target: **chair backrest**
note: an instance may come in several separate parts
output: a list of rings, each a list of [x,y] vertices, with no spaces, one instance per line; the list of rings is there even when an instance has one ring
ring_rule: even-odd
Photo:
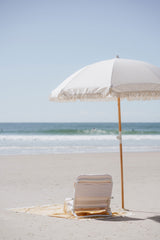
[[[112,177],[110,175],[104,174],[106,175],[80,175],[77,179],[75,185],[75,193],[73,205],[73,210],[76,211],[90,210],[103,209],[108,209],[110,204],[110,200],[112,191],[112,185],[113,185],[112,181]]]

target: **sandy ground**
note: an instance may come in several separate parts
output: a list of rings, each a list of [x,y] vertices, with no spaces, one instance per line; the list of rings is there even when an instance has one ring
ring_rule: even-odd
[[[124,170],[125,192],[125,208],[129,209],[131,214],[130,216],[110,218],[106,220],[84,219],[80,220],[74,219],[63,219],[52,217],[34,215],[9,211],[10,208],[17,208],[51,204],[63,204],[65,197],[73,197],[73,183],[77,176],[81,174],[102,174],[107,173],[113,176],[113,198],[111,202],[111,207],[112,211],[120,211],[121,207],[120,166],[118,153],[90,154],[43,155],[7,156],[0,156],[0,240],[42,240],[85,239],[105,239],[126,239],[160,240],[160,153],[153,152],[151,153],[124,153]]]

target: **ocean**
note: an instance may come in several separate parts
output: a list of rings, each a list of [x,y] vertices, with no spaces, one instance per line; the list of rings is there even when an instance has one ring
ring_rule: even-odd
[[[118,130],[118,123],[0,123],[0,155],[30,154],[61,153],[84,153],[107,152],[119,152],[119,141],[117,140]],[[127,152],[154,151],[160,151],[160,123],[122,123],[122,131],[123,151]]]

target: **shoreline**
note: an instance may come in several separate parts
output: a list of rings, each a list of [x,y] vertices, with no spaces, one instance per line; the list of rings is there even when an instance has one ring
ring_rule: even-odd
[[[117,146],[117,149],[104,151],[84,151],[86,150],[79,151],[75,151],[53,152],[49,151],[45,152],[31,152],[26,149],[24,153],[20,151],[20,153],[0,153],[0,157],[9,156],[25,156],[29,155],[33,156],[42,155],[64,155],[81,154],[114,154],[118,154],[119,152],[119,146]],[[147,146],[146,146],[141,149],[140,148],[136,151],[132,150],[126,150],[127,147],[123,146],[123,154],[130,153],[128,154],[141,153],[160,153],[160,148],[158,147],[155,149],[148,148],[148,150],[146,150],[147,148]],[[136,149],[137,147],[135,146],[134,148]],[[144,149],[145,147],[145,151]]]
[[[56,156],[63,155],[61,156],[72,155],[106,155],[104,154],[108,155],[109,154],[118,155],[121,153],[118,151],[108,151],[106,152],[66,152],[62,153],[64,152],[56,153],[27,153],[23,154],[25,153],[13,154],[0,154],[0,160],[3,157],[15,157],[32,156],[54,156],[58,155]],[[158,152],[157,150],[153,151],[150,150],[146,151],[125,151],[123,148],[123,155],[142,154],[160,154],[160,149]]]

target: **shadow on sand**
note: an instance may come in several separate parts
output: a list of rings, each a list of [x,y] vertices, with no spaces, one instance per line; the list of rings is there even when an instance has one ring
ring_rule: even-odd
[[[108,221],[121,222],[119,221],[123,222],[122,221],[124,222],[127,221],[125,222],[130,221],[137,221],[146,220],[142,218],[134,218],[126,216],[113,216],[115,217],[111,216],[107,216],[107,217],[96,218],[96,220],[103,221]]]
[[[122,216],[111,216],[96,218],[96,220],[103,221],[111,221],[118,222],[123,221],[121,222],[134,221],[140,221],[149,219],[150,220],[154,221],[158,223],[160,223],[160,215],[156,215],[154,216],[148,217],[144,217],[144,216],[140,218],[140,217]],[[134,212],[144,213],[142,214],[147,213],[145,214],[150,213],[151,215],[151,212],[135,211],[131,211]]]
[[[158,216],[155,216],[147,218],[148,219],[152,220],[156,222],[160,223],[160,215],[156,215]]]

